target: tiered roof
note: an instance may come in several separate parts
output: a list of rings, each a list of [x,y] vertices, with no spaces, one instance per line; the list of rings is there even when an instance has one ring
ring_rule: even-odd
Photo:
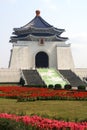
[[[45,21],[40,15],[40,11],[38,9],[36,12],[36,15],[33,20],[32,20],[27,24],[19,28],[15,28],[12,30],[14,30],[13,34],[16,36],[12,36],[10,39],[10,42],[25,41],[33,41],[31,40],[35,41],[40,39],[43,38],[48,41],[65,41],[69,38],[63,37],[61,37],[60,34],[61,34],[66,30],[62,29],[56,28]]]

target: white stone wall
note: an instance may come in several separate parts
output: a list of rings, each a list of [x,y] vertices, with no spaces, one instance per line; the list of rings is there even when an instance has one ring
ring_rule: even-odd
[[[21,68],[26,68],[27,70],[27,67],[29,63],[28,64],[29,54],[28,56],[29,48],[26,46],[14,46],[12,50],[12,54],[10,64],[10,68],[20,69]]]
[[[3,68],[5,69],[0,69],[0,83],[7,83],[5,82],[10,83],[18,83],[20,80],[21,74],[21,70],[17,69],[11,69]]]
[[[60,43],[57,47],[57,65],[58,69],[73,69],[74,67],[73,59],[71,51],[70,45],[65,44],[61,44],[60,46]]]
[[[33,42],[35,41],[20,41],[18,42],[13,44],[12,54],[10,64],[10,68],[14,68],[19,69],[17,68],[22,69],[26,69],[35,68],[35,57],[38,52],[42,51],[46,53],[47,53],[47,54],[49,58],[49,67],[52,67],[57,68],[57,52],[56,45],[57,47],[57,42],[46,42],[42,45],[37,41]]]
[[[31,52],[33,61],[32,62],[32,66],[35,67],[35,57],[38,52],[42,51],[46,53],[48,55],[49,59],[49,67],[57,67],[56,54],[56,43],[50,42],[45,42],[44,45],[40,45],[39,42],[35,43],[37,42],[33,43],[33,46],[31,42],[31,46],[28,48],[31,48]]]
[[[47,41],[43,43],[45,44],[40,44],[39,41],[18,41],[18,42],[13,44],[12,54],[10,62],[10,68],[23,69],[28,69],[35,68],[35,57],[37,53],[42,51],[44,52],[48,55],[49,59],[49,67],[51,67],[61,69],[70,69],[74,67],[73,60],[70,48],[70,45],[66,45],[65,43],[61,42],[57,42]]]

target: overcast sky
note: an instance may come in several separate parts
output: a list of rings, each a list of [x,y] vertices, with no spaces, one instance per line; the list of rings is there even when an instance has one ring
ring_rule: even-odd
[[[65,43],[71,43],[71,48],[74,61],[76,69],[77,68],[87,68],[87,0],[0,0],[0,68],[7,68],[8,66],[10,55],[10,51],[12,47],[12,45],[13,44],[9,43],[10,36],[12,36],[13,28],[20,27],[26,24],[32,20],[35,16],[35,12],[37,9],[41,11],[41,17],[47,21],[49,23],[54,26],[58,28],[64,29],[67,31],[63,33],[62,36],[66,36],[70,39]]]

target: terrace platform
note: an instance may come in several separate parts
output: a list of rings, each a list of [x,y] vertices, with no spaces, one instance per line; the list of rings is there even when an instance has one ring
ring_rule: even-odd
[[[0,84],[7,84],[5,83],[10,84],[18,84],[20,81],[21,74],[21,70],[17,69],[0,69]]]

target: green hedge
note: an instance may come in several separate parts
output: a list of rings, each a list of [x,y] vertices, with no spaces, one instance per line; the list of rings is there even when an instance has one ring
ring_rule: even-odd
[[[86,86],[82,85],[80,85],[76,88],[78,88],[78,90],[86,90]]]
[[[61,84],[55,84],[54,88],[55,90],[59,89],[63,89],[62,88]]]
[[[54,87],[54,85],[53,84],[49,84],[48,87],[48,88],[53,89]]]
[[[64,87],[64,89],[68,89],[66,90],[72,89],[72,86],[70,84],[66,84]]]

